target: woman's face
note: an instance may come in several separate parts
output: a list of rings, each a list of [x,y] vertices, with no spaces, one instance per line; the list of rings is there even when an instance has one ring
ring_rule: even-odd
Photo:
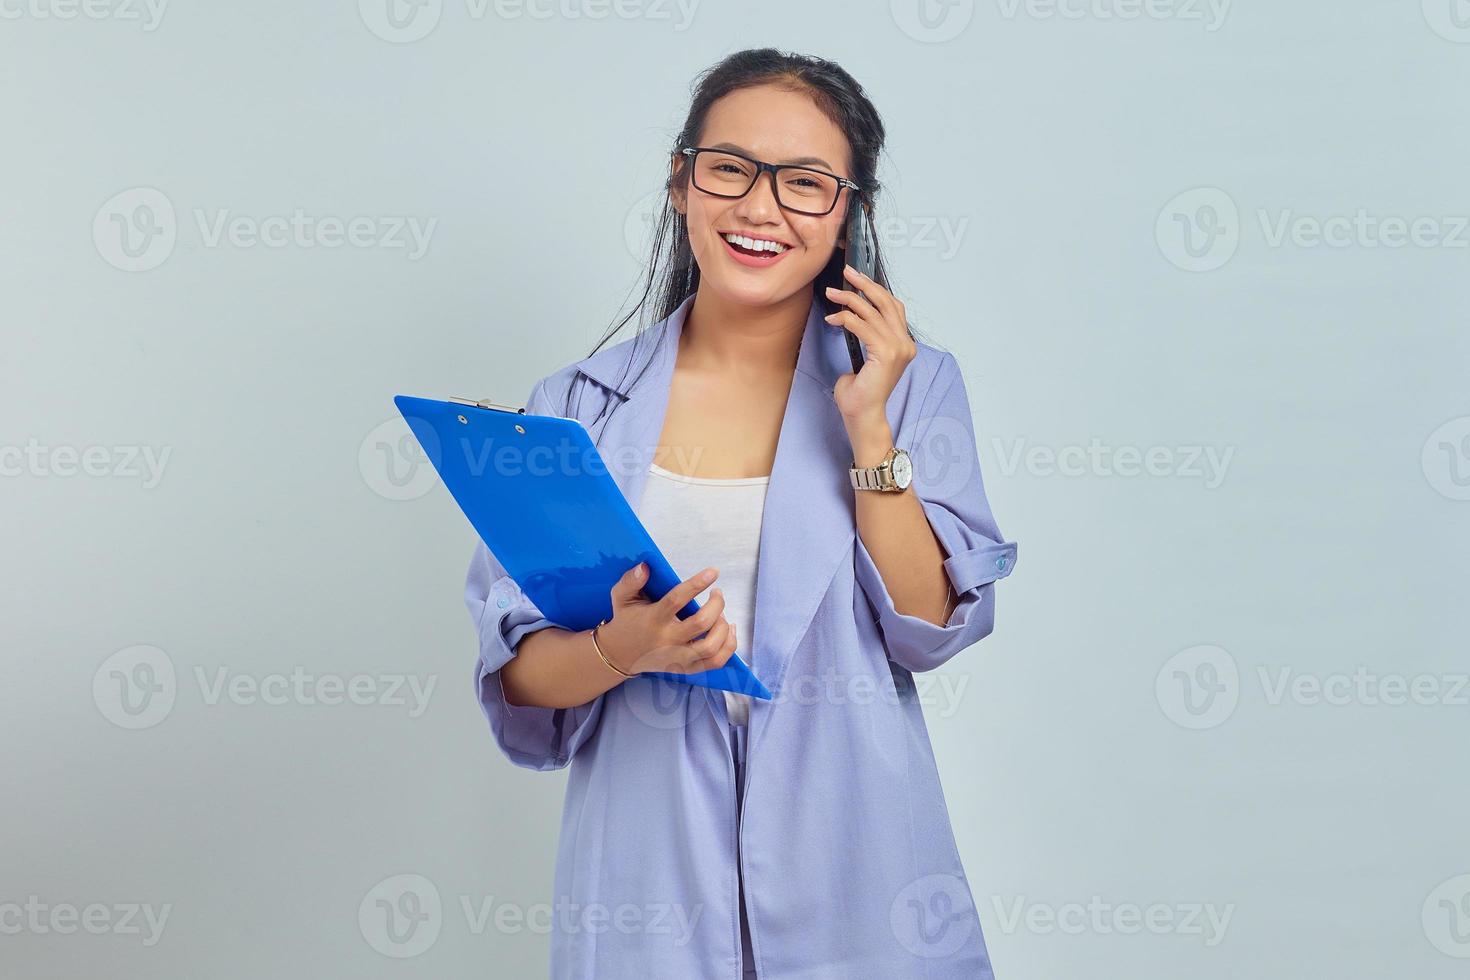
[[[687,185],[687,197],[675,191],[674,206],[686,216],[691,249],[701,273],[701,288],[711,288],[731,302],[753,306],[772,305],[809,289],[812,281],[823,270],[840,238],[850,192],[844,188],[831,212],[818,217],[784,209],[777,204],[770,174],[764,174],[743,198],[718,197]],[[800,163],[851,179],[848,142],[840,129],[804,94],[766,85],[737,90],[717,100],[710,108],[698,146],[729,148],[755,159],[777,164]],[[724,236],[732,233],[755,239],[773,240],[789,247],[773,261],[765,257],[748,262]],[[673,163],[675,174],[690,163],[689,158],[676,153]]]

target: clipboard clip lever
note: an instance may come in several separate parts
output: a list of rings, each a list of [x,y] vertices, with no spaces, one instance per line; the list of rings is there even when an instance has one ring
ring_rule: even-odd
[[[458,397],[449,397],[448,402],[461,405],[505,412],[522,415],[526,414],[526,409],[500,404],[487,399],[481,399],[477,400]]]

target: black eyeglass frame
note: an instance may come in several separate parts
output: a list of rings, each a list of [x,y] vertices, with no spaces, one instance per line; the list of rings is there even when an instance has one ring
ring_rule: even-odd
[[[772,186],[776,201],[783,209],[810,216],[824,216],[832,212],[841,198],[841,189],[845,187],[855,192],[860,191],[861,187],[851,180],[815,167],[796,165],[778,165],[758,160],[741,153],[725,149],[710,147],[688,146],[678,151],[690,160],[690,183],[700,192],[727,199],[739,199],[750,193],[758,182],[762,173],[770,172],[772,176]],[[747,189],[740,194],[725,194],[707,190],[694,183],[695,157],[701,151],[736,157],[753,165],[757,168]],[[782,199],[779,190],[778,173],[782,170],[796,170],[820,174],[835,179],[838,183],[838,189],[831,204],[826,210],[818,212],[787,206]]]

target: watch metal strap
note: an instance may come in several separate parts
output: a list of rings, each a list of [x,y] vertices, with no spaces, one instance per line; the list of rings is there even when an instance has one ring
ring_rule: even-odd
[[[880,490],[879,467],[868,467],[864,468],[850,467],[849,472],[853,489]]]

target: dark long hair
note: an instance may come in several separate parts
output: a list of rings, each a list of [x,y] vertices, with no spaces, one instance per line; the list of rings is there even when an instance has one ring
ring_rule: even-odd
[[[885,140],[885,129],[877,111],[857,81],[837,63],[812,56],[761,48],[737,51],[701,73],[693,83],[690,110],[669,154],[699,143],[710,108],[722,96],[746,88],[770,83],[807,94],[846,136],[850,147],[852,178],[862,189],[857,199],[874,221],[874,202],[880,188],[877,173],[878,158]],[[654,359],[637,357],[639,341],[649,326],[666,318],[699,286],[700,272],[689,244],[687,219],[672,206],[671,192],[676,189],[687,194],[690,168],[686,165],[667,177],[642,293],[635,306],[604,335],[589,354],[596,352],[642,311],[643,315],[629,365],[642,361],[646,367]],[[828,312],[836,308],[821,291],[823,285],[839,283],[846,253],[840,247],[813,283],[814,299]],[[879,244],[875,239],[873,278],[886,288],[890,288]]]

